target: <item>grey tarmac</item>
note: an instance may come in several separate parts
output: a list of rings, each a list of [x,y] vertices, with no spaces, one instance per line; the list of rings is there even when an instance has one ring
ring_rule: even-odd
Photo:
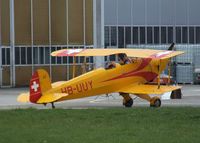
[[[96,96],[78,99],[65,101],[63,102],[55,103],[56,108],[71,109],[78,109],[97,108],[113,108],[111,107],[118,108],[124,108],[122,104],[122,97],[120,97],[118,93],[111,93],[113,94],[106,95]],[[20,103],[16,101],[18,95],[23,92],[28,92],[28,88],[1,88],[0,91],[0,109],[24,109],[28,108],[45,109],[51,109],[51,105],[49,103],[47,106],[34,104],[30,103]],[[188,106],[195,107],[200,107],[200,85],[182,85],[182,91],[183,95],[182,99],[178,99],[162,100],[162,107],[171,107],[175,106],[182,107]],[[143,99],[137,98],[134,100],[133,107],[131,108],[138,107],[149,107],[149,103]],[[135,98],[135,96],[131,94],[132,98]]]

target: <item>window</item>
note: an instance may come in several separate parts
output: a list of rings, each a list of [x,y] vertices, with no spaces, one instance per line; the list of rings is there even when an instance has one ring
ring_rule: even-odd
[[[147,27],[147,42],[148,44],[152,44],[153,42],[152,31],[152,27]]]
[[[20,51],[21,55],[20,53],[21,63],[19,64],[26,64],[26,48],[24,47],[20,47],[21,50]]]
[[[38,47],[34,47],[33,51],[35,52],[33,52],[34,56],[34,64],[39,64],[39,58],[38,60],[39,56],[39,52]]]
[[[160,35],[159,31],[159,27],[154,27],[154,44],[159,44],[159,39]]]
[[[173,27],[168,27],[168,43],[173,43],[174,42],[173,37]]]
[[[6,52],[5,48],[2,48],[2,65],[6,65]]]
[[[116,27],[111,27],[111,46],[116,46],[117,44],[117,34]]]
[[[196,43],[200,43],[200,27],[196,27]]]
[[[33,48],[29,47],[27,49],[27,64],[32,64],[32,49]]]
[[[166,44],[167,39],[165,38],[167,37],[166,34],[166,27],[161,27],[161,44]]]
[[[105,28],[105,34],[104,32],[105,36],[105,45],[106,47],[109,46],[110,37],[109,39],[110,35],[109,30],[109,27],[107,25]]]
[[[189,42],[190,44],[194,44],[194,40],[195,42],[194,37],[194,27],[189,27]]]
[[[118,47],[121,48],[125,47],[124,44],[124,27],[118,27]]]
[[[44,53],[45,56],[45,64],[49,64],[50,62],[50,48],[48,47],[46,47],[44,48],[45,52],[44,50],[45,54]]]
[[[187,27],[182,27],[182,43],[188,43],[188,31]]]
[[[61,57],[56,57],[57,59],[57,63],[55,64],[61,64]],[[57,47],[56,51],[57,50],[61,50],[61,47]],[[77,63],[77,60],[76,61]]]
[[[140,44],[145,44],[145,27],[140,27]]]
[[[56,64],[56,57],[51,56],[51,62],[52,64]],[[51,53],[56,50],[55,47],[51,47]]]
[[[20,64],[20,52],[19,47],[15,47],[15,64]]]
[[[132,31],[133,35],[133,44],[138,44],[138,27],[133,27],[132,29],[133,33]]]
[[[133,43],[131,41],[131,27],[126,27],[125,30],[125,35],[126,45]]]
[[[176,43],[181,43],[181,27],[176,27]]]
[[[6,56],[7,60],[6,58],[7,64],[8,65],[10,65],[10,48],[6,48]]]

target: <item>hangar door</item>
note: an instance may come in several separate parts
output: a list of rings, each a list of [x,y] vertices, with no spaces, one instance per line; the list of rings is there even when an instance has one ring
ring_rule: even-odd
[[[10,47],[0,47],[0,87],[11,87],[11,73],[10,58]]]

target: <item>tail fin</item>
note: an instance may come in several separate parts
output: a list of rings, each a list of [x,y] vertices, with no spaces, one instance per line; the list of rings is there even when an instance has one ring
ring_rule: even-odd
[[[35,103],[39,100],[43,93],[52,88],[51,85],[51,83],[49,75],[45,70],[41,69],[38,70],[33,74],[31,79],[30,82],[29,88],[30,92],[30,102]]]

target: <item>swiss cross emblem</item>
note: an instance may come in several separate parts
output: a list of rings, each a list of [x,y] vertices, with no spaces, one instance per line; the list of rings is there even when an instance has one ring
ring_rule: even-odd
[[[37,92],[39,87],[39,83],[38,85],[36,81],[33,81],[33,84],[31,85],[31,89],[35,91],[33,92]]]

